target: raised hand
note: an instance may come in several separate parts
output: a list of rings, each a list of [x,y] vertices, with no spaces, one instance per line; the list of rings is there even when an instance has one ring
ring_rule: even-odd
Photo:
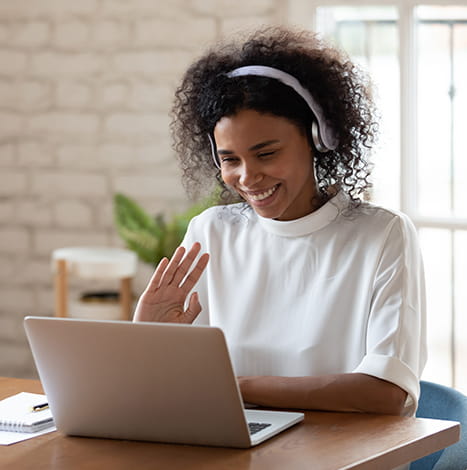
[[[178,247],[170,261],[166,258],[161,260],[141,297],[138,302],[133,321],[167,322],[176,323],[192,323],[201,311],[201,307],[196,291],[191,295],[189,301],[187,309],[185,311],[185,303],[188,295],[200,278],[209,260],[209,255],[206,253],[201,256],[193,268],[192,266],[201,249],[200,243],[195,243],[188,252],[182,247]]]

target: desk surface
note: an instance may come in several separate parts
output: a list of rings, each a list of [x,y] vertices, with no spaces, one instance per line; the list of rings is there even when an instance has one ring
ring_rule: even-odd
[[[448,421],[352,413],[316,412],[307,412],[304,422],[258,446],[245,450],[221,448],[69,437],[54,432],[9,446],[0,446],[0,468],[63,470],[87,470],[109,468],[116,470],[134,468],[140,470],[157,468],[218,470],[309,469],[327,470],[348,469],[390,469],[421,457],[457,442],[460,434],[460,424]],[[0,377],[0,399],[22,391],[43,393],[40,381]]]

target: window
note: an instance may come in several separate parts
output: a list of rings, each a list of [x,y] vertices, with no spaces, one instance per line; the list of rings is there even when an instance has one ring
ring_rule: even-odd
[[[376,96],[381,115],[381,137],[374,159],[375,166],[372,199],[382,205],[402,210],[410,216],[418,229],[425,262],[427,288],[429,360],[423,378],[458,388],[467,394],[467,262],[467,139],[463,135],[467,114],[467,6],[455,1],[424,5],[408,0],[404,2],[374,1],[356,2],[346,1],[344,6],[327,6],[325,0],[314,8],[316,29],[345,50],[360,66],[368,71],[376,85]]]
[[[317,18],[318,28],[333,42],[344,49],[360,67],[369,72],[373,82],[378,86],[374,89],[376,101],[381,115],[381,133],[379,143],[373,159],[374,166],[373,177],[372,199],[385,206],[392,207],[400,207],[400,196],[399,177],[400,171],[399,158],[393,158],[399,154],[400,143],[399,100],[400,96],[397,18],[397,9],[393,7],[338,7],[326,8],[322,7],[317,9]]]

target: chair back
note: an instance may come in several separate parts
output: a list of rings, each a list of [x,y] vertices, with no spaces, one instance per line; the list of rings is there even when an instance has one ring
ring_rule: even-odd
[[[419,401],[419,405],[416,413],[416,417],[442,419],[461,422],[461,436],[459,442],[445,449],[436,452],[411,463],[410,470],[467,470],[467,397],[455,389],[431,382],[421,381],[421,393]]]

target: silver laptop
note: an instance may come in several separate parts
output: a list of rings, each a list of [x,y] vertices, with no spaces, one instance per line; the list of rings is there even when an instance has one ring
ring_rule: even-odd
[[[58,430],[67,435],[246,448],[258,444],[304,419],[303,413],[244,409],[223,333],[220,329],[214,327],[153,323],[141,323],[38,317],[25,317],[25,328],[40,378]]]

